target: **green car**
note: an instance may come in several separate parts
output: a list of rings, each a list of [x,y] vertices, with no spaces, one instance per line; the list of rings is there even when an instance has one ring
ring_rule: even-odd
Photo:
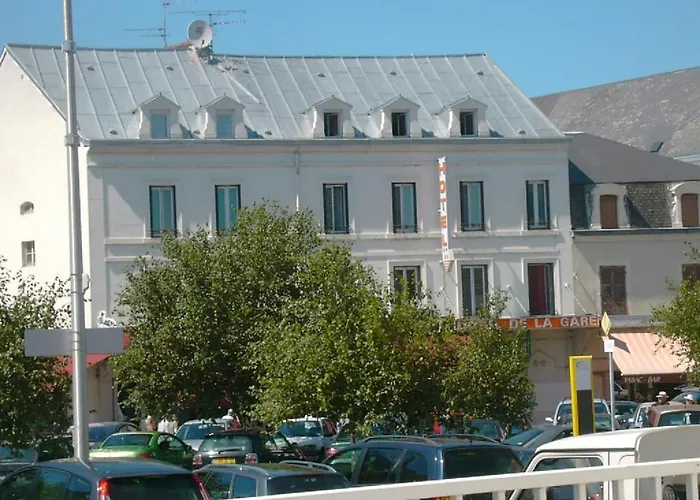
[[[96,448],[90,450],[89,458],[136,458],[153,459],[188,468],[192,468],[192,460],[195,453],[193,449],[175,436],[171,434],[159,432],[134,432],[130,433],[119,433],[109,436]]]

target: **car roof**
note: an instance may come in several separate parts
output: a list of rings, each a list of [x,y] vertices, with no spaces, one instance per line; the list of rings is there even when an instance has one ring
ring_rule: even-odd
[[[94,458],[87,464],[75,458],[70,458],[37,463],[35,467],[45,467],[57,469],[94,479],[139,476],[192,473],[186,469],[157,460],[129,459]]]
[[[537,450],[538,452],[550,452],[580,450],[591,450],[612,449],[616,450],[625,449],[636,449],[638,443],[642,436],[654,432],[664,432],[665,428],[645,428],[641,429],[636,429],[620,430],[612,432],[605,432],[574,436],[565,438],[541,445]]]
[[[566,398],[562,400],[561,400],[559,404],[571,404],[572,402],[571,398]],[[595,403],[606,403],[606,401],[604,399],[600,398],[594,398],[593,401]]]
[[[700,406],[692,405],[665,405],[661,406],[654,406],[649,410],[660,414],[664,413],[677,412],[700,412]]]
[[[326,417],[320,417],[310,416],[311,415],[303,417],[296,418],[286,419],[287,422],[294,422],[313,421],[318,421],[323,420],[328,418]]]
[[[265,429],[253,428],[229,429],[208,434],[205,438],[217,437],[231,435],[240,435],[249,436],[258,435],[263,432],[265,432]]]
[[[206,419],[202,418],[204,419],[195,419],[189,420],[180,425],[183,426],[197,424],[225,424],[226,420],[220,418],[212,419]]]
[[[429,447],[437,449],[446,449],[470,447],[492,447],[512,449],[512,448],[497,441],[485,440],[483,437],[475,436],[475,440],[452,437],[445,435],[445,437],[438,437],[434,438],[413,436],[378,436],[366,438],[351,446],[343,449],[371,447],[386,447],[388,443],[407,449],[415,449]]]
[[[156,431],[135,431],[131,432],[124,432],[117,434],[113,434],[116,435],[120,436],[129,435],[145,435],[152,436],[156,434],[166,434]]]
[[[127,422],[108,421],[104,422],[98,422],[90,423],[89,426],[90,428],[98,427],[117,426],[123,424],[129,424],[134,425],[136,424],[131,424],[131,422]]]
[[[272,478],[272,477],[320,475],[338,475],[338,473],[320,468],[313,468],[290,464],[272,463],[264,464],[249,465],[224,464],[216,465],[208,465],[199,470],[201,471],[210,470],[232,471],[257,475]]]

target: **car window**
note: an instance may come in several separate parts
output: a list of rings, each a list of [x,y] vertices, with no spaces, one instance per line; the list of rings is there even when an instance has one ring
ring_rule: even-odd
[[[205,484],[205,488],[209,494],[212,500],[221,500],[230,498],[230,491],[233,474],[232,472],[212,471],[206,480]]]
[[[35,450],[29,449],[13,449],[9,447],[5,446],[0,446],[0,462],[21,462],[25,463],[30,462],[34,462],[36,459],[36,454]]]
[[[428,464],[424,455],[414,451],[407,451],[399,474],[399,482],[405,483],[406,482],[426,481],[429,479]]]
[[[67,473],[51,469],[41,469],[40,471],[36,494],[39,499],[44,500],[62,500],[64,495],[69,477]]]
[[[545,431],[542,429],[530,429],[510,437],[504,440],[503,443],[513,446],[522,446],[528,442],[535,438]]]
[[[322,428],[320,422],[317,420],[311,420],[307,421],[298,421],[294,422],[290,421],[283,424],[279,431],[286,437],[318,437],[322,436]]]
[[[342,489],[352,486],[344,477],[334,474],[306,474],[295,476],[285,476],[274,478],[268,480],[267,495],[274,495],[326,490]]]
[[[178,439],[172,436],[168,436],[169,440],[169,449],[172,451],[184,451],[185,449],[185,445]]]
[[[128,446],[147,446],[152,438],[151,434],[113,434],[102,442],[101,447],[106,448]]]
[[[236,475],[233,482],[233,498],[239,498],[256,497],[256,480],[245,476]]]
[[[67,489],[65,500],[90,500],[91,496],[91,486],[89,482],[84,479],[71,474]]]
[[[443,479],[513,473],[522,471],[522,466],[511,449],[499,446],[489,447],[481,447],[471,446],[462,448],[448,448],[443,451],[444,470],[443,471]]]
[[[276,445],[280,450],[284,450],[288,449],[292,446],[289,442],[281,433],[278,432],[273,435],[273,439]]]
[[[357,449],[345,450],[334,455],[329,459],[325,463],[334,469],[349,480],[352,481],[354,473],[358,465],[359,460],[364,449],[356,448]]]
[[[224,424],[202,423],[197,423],[195,424],[187,424],[182,426],[177,432],[177,437],[183,440],[189,440],[204,439],[207,435],[224,430]]]
[[[583,468],[600,466],[604,465],[599,458],[593,457],[584,457],[578,458],[566,457],[541,460],[535,467],[533,471],[550,471],[577,468]],[[574,490],[573,485],[567,485],[547,488],[547,500],[574,500]],[[603,482],[593,482],[586,484],[587,498],[602,498],[603,494]],[[518,500],[531,500],[534,498],[532,490],[523,490],[518,497]]]
[[[385,448],[368,448],[361,466],[358,480],[358,484],[368,484],[366,485],[393,483],[398,481],[398,465],[403,453],[403,449]]]
[[[0,485],[0,500],[25,500],[30,497],[30,492],[37,470],[33,468],[30,468],[18,473],[9,478]]]
[[[143,476],[116,478],[109,479],[109,500],[132,500],[142,498],[152,499],[185,500],[204,500],[192,473],[186,474],[171,474],[160,476]]]
[[[672,426],[695,425],[700,424],[700,412],[669,412],[660,414],[658,426]]]
[[[503,436],[502,430],[499,423],[495,421],[488,421],[484,420],[482,421],[469,421],[467,424],[467,428],[469,432],[487,437],[498,440],[502,438]]]
[[[205,439],[200,446],[198,451],[202,452],[215,451],[221,451],[225,450],[230,451],[238,451],[253,452],[253,444],[251,436],[233,434],[231,435],[227,435],[213,436]]]
[[[114,433],[116,429],[114,425],[104,426],[106,425],[97,425],[89,427],[89,441],[96,442],[101,442]]]

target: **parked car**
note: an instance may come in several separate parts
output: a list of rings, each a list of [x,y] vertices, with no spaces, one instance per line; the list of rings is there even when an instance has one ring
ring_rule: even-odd
[[[339,451],[350,445],[354,444],[358,441],[367,437],[354,432],[349,431],[346,427],[342,427],[336,436],[331,446],[326,449],[326,458],[332,456]]]
[[[644,428],[650,426],[648,416],[648,410],[655,404],[652,402],[642,402],[637,408],[633,416],[630,420],[629,428]],[[664,407],[669,406],[679,406],[683,404],[681,403],[670,400],[669,405],[664,405]]]
[[[572,414],[572,400],[568,398],[561,401],[558,405],[553,416],[554,417],[546,417],[544,421],[557,424],[560,421],[562,416]],[[593,402],[595,413],[609,414],[610,410],[607,401],[596,397]]]
[[[103,442],[106,438],[115,433],[132,432],[136,432],[140,431],[138,426],[130,422],[98,422],[89,424],[88,437],[90,449],[96,447]],[[72,434],[74,428],[71,426],[66,434]]]
[[[700,401],[700,388],[694,387],[687,387],[682,390],[682,392],[670,400],[678,403],[685,404],[685,398],[688,394],[692,394],[695,398],[696,401]]]
[[[114,434],[110,436],[98,447],[90,450],[90,458],[150,458],[184,467],[191,467],[193,458],[195,453],[193,449],[175,436],[171,434],[159,432],[135,432]]]
[[[322,417],[318,417],[306,416],[306,417],[288,420],[281,427],[279,431],[292,443],[296,443],[306,458],[321,461],[326,457],[326,450],[331,447],[338,432],[335,426],[328,418]]]
[[[609,413],[598,413],[594,415],[596,432],[601,432],[613,430],[620,430],[621,428],[616,419],[614,422],[614,427],[613,429],[612,418]],[[557,426],[565,425],[572,426],[573,424],[573,415],[570,414],[561,416]]]
[[[351,483],[359,485],[370,485],[446,479],[521,472],[522,466],[516,454],[511,447],[481,436],[472,436],[465,438],[446,435],[432,437],[400,436],[376,436],[367,438],[338,452],[324,462],[348,479]]]
[[[67,459],[38,463],[21,469],[8,476],[0,485],[0,497],[4,500],[38,500],[55,499],[88,500],[106,499],[113,500],[161,499],[176,500],[208,500],[209,498],[199,478],[191,472],[179,467],[152,460],[92,460],[89,465],[74,459]]]
[[[225,419],[198,419],[187,421],[180,426],[175,435],[195,450],[197,450],[206,436],[226,429]]]
[[[619,424],[621,429],[625,429],[629,428],[630,423],[630,419],[634,414],[636,410],[639,405],[639,403],[632,401],[615,401],[615,416]]]
[[[286,460],[306,460],[304,456],[297,446],[291,443],[279,432],[272,434],[259,429],[233,429],[212,434],[205,437],[192,461],[192,468],[198,469],[206,465],[272,463],[280,462]]]
[[[59,459],[72,457],[74,453],[71,438],[69,437],[53,437],[43,439],[34,446],[20,449],[13,449],[9,446],[0,446],[0,480],[16,470],[35,463]]]
[[[573,435],[573,427],[569,425],[561,425],[557,426],[549,425],[543,425],[541,426],[535,426],[519,434],[506,438],[501,442],[510,446],[527,448],[533,450],[544,444]]]
[[[500,441],[505,438],[507,434],[500,422],[490,419],[467,419],[465,422],[466,431],[491,438],[495,440]]]
[[[649,424],[652,427],[682,426],[689,425],[696,425],[700,424],[700,406],[692,405],[664,405],[651,407],[648,414]]]
[[[349,488],[353,485],[343,476],[339,474],[330,467],[314,464],[314,467],[299,465],[304,462],[294,463],[243,465],[208,465],[197,471],[211,499],[216,500],[297,493],[324,490],[332,490]]]

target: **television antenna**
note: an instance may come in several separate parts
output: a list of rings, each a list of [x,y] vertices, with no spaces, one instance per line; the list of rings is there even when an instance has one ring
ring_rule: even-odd
[[[231,14],[246,14],[248,10],[242,9],[233,9],[231,10],[222,10],[206,11],[202,10],[188,11],[177,11],[172,13],[177,14],[184,14],[198,16],[196,17],[204,16],[208,16],[208,23],[211,29],[213,38],[213,31],[216,26],[230,25],[235,24],[244,24],[245,20],[241,19],[227,20],[217,20],[220,18],[229,16]],[[211,51],[212,45],[211,40],[208,45]]]
[[[157,28],[145,28],[127,29],[124,31],[147,33],[140,36],[143,37],[157,37],[162,39],[164,48],[168,48],[168,33],[169,35],[167,19],[168,10],[171,6],[193,2],[199,0],[162,0],[162,25]]]

